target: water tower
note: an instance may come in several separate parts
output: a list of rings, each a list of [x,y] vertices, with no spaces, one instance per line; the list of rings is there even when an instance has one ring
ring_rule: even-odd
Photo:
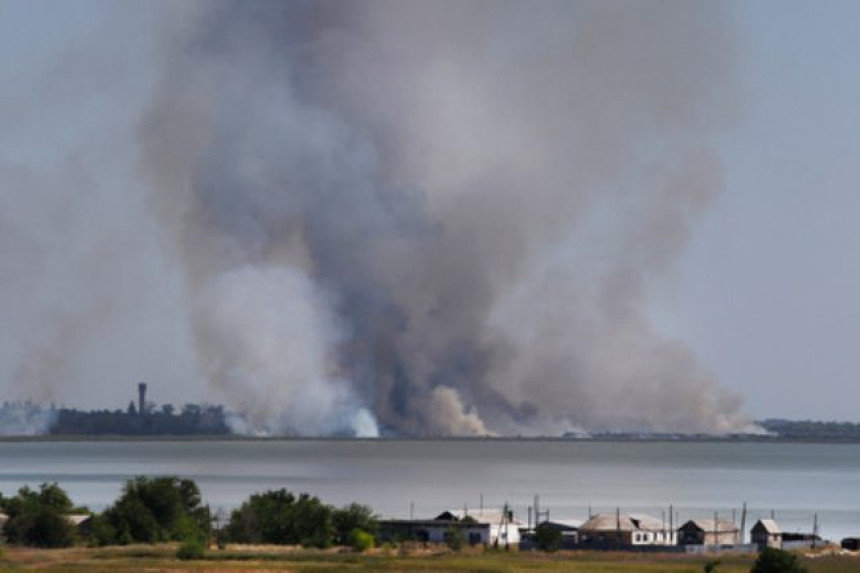
[[[146,410],[146,398],[147,384],[142,382],[141,381],[138,385],[139,402],[138,413],[141,415],[145,414]]]

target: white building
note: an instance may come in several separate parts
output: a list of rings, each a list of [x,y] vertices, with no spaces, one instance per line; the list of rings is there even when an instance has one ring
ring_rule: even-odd
[[[487,545],[503,547],[507,545],[518,545],[520,541],[520,528],[526,525],[514,519],[512,511],[488,509],[480,509],[478,510],[449,510],[437,516],[436,520],[449,522],[466,523],[472,520],[479,525],[486,526],[486,536],[479,542]]]

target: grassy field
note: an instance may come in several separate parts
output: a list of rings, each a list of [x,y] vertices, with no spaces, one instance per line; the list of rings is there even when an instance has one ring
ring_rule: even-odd
[[[414,552],[404,555],[397,551],[385,552],[379,550],[365,555],[334,551],[323,552],[271,547],[231,548],[210,551],[203,561],[180,561],[175,558],[176,545],[160,545],[99,549],[77,548],[62,550],[41,550],[6,547],[0,561],[0,573],[15,571],[119,573],[145,571],[150,573],[184,571],[215,572],[223,573],[288,571],[297,573],[358,572],[467,572],[471,573],[510,572],[568,572],[575,573],[644,572],[691,573],[701,572],[708,558],[678,555],[614,553],[562,552],[552,554],[484,551],[457,553]],[[812,573],[860,573],[860,557],[839,555],[821,555],[802,559]],[[753,561],[753,556],[719,556],[718,573],[747,573]]]

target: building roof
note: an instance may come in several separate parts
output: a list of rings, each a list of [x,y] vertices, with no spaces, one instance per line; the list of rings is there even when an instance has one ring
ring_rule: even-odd
[[[488,523],[462,523],[454,521],[449,521],[434,519],[421,519],[417,520],[399,519],[384,519],[379,522],[383,527],[409,527],[413,528],[430,527],[452,527],[461,529],[476,528],[487,528],[491,525]]]
[[[73,514],[71,515],[66,515],[66,520],[74,526],[78,526],[87,521],[90,520],[92,516],[88,514]]]
[[[633,531],[638,530],[637,525],[631,520],[629,516],[623,514],[617,517],[615,514],[595,514],[579,527],[581,531]]]
[[[552,519],[552,520],[545,522],[557,529],[561,530],[574,531],[578,530],[582,526],[582,521],[578,520],[568,519]]]
[[[666,523],[662,520],[646,514],[630,514],[630,517],[639,530],[644,531],[660,531],[668,528]]]
[[[721,519],[713,520],[715,519],[693,519],[688,521],[681,526],[681,529],[685,529],[691,526],[705,532],[711,533],[715,531],[720,533],[733,532],[738,532],[739,528],[734,523]]]
[[[596,514],[580,526],[580,531],[660,531],[666,529],[662,520],[656,518],[645,514],[621,514],[617,516],[614,514]]]
[[[777,524],[773,519],[759,519],[752,529],[755,530],[761,525],[761,529],[770,534],[778,534],[782,533],[781,530]]]
[[[503,523],[504,519],[503,511],[498,509],[482,509],[465,511],[461,509],[459,510],[448,510],[437,516],[435,520],[459,521],[467,516],[473,519],[478,523],[496,525]],[[525,525],[515,519],[510,519],[507,523],[515,525]]]

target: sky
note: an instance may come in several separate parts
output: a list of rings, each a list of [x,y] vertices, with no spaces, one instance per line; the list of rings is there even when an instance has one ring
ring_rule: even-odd
[[[151,4],[76,0],[62,3],[0,0],[0,305],[0,364],[0,397],[46,399],[79,406],[119,407],[134,397],[134,383],[147,379],[165,400],[181,403],[206,399],[209,388],[194,360],[193,326],[182,308],[182,270],[162,246],[170,238],[151,218],[145,179],[137,175],[136,121],[156,91],[161,32],[169,24]],[[856,187],[860,174],[860,78],[855,61],[860,49],[860,4],[851,1],[819,3],[780,0],[731,3],[733,72],[736,77],[723,125],[712,138],[720,160],[722,188],[693,227],[672,271],[661,279],[647,311],[667,337],[682,340],[722,385],[740,395],[749,416],[859,420],[852,396],[860,379],[860,190]],[[75,371],[58,394],[26,381],[60,376]],[[59,345],[75,351],[27,360],[28,349]],[[105,377],[128,381],[92,390],[88,381]],[[106,269],[97,263],[107,255],[121,262]],[[47,230],[64,229],[61,242]],[[91,230],[112,220],[102,235]],[[3,241],[13,235],[27,240]]]
[[[723,383],[743,393],[747,409],[757,416],[858,420],[858,415],[846,398],[860,380],[860,253],[860,227],[856,223],[860,208],[860,164],[855,160],[860,147],[860,78],[853,59],[860,41],[860,6],[852,2],[738,2],[734,13],[740,34],[739,55],[743,103],[737,124],[724,136],[721,146],[726,180],[724,189],[696,232],[680,264],[680,280],[663,307],[674,330],[692,345],[702,361],[715,371]]]

